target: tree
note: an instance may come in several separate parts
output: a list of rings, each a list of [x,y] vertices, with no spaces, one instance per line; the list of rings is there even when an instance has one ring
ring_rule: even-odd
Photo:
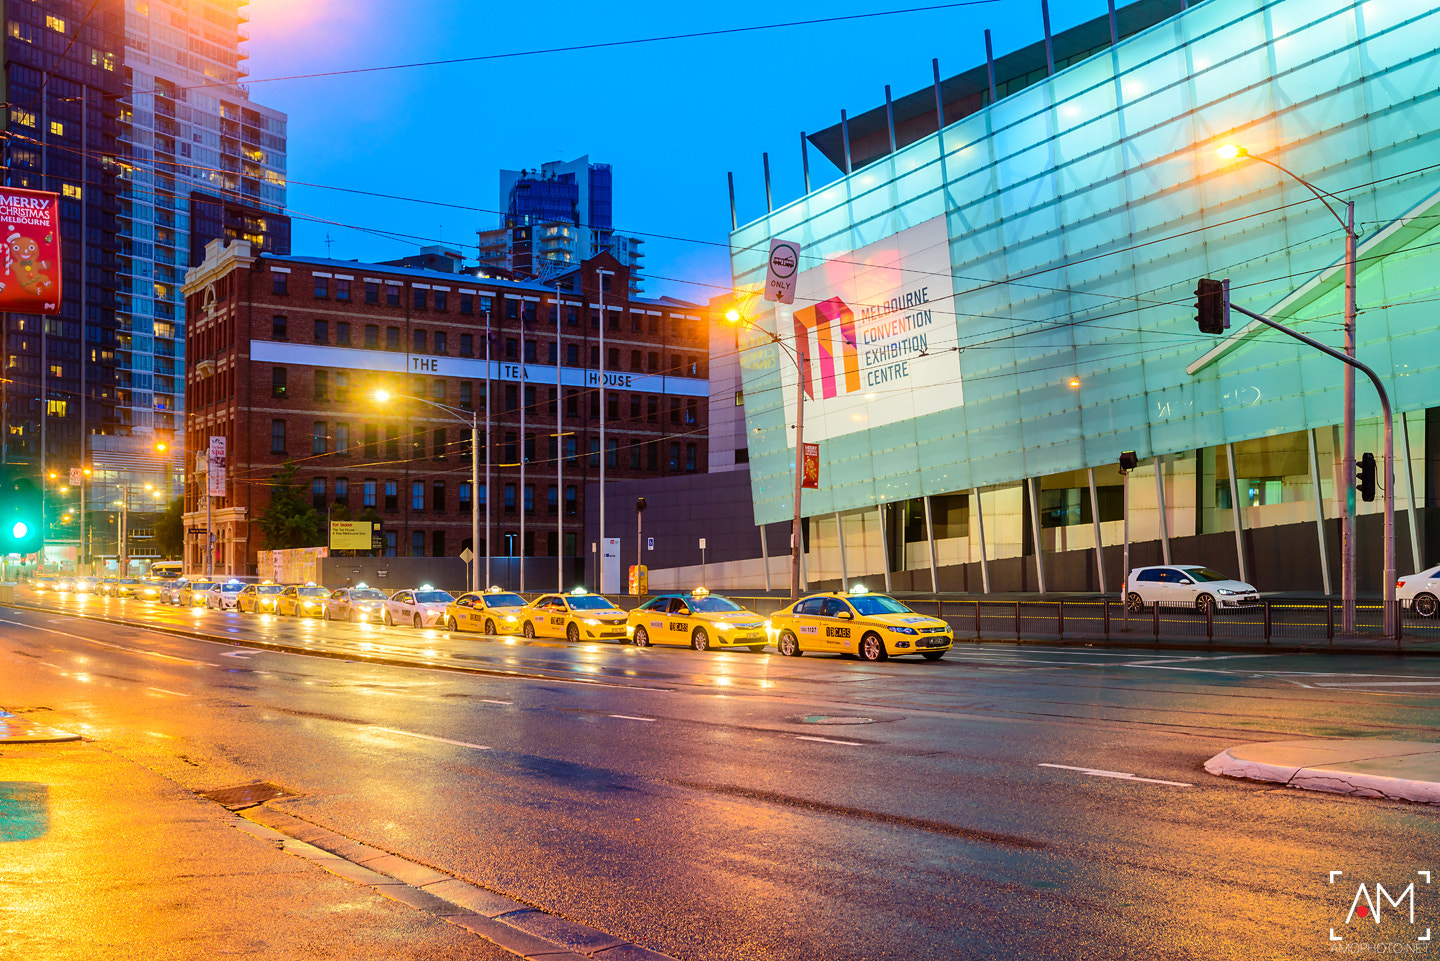
[[[171,501],[162,517],[155,524],[155,546],[164,559],[179,560],[183,554],[184,544],[183,498],[176,498]]]
[[[289,462],[271,479],[269,506],[256,518],[263,535],[266,549],[275,550],[320,546],[325,543],[323,532],[324,519],[306,499],[305,493],[294,478],[300,466],[294,462]]]

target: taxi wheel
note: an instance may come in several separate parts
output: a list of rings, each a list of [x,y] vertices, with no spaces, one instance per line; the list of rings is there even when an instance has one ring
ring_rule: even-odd
[[[394,626],[394,622],[390,611],[386,609],[383,615],[383,621],[386,626]]]
[[[633,641],[634,645],[638,647],[647,647],[651,644],[646,629],[642,627],[637,627],[634,634]]]
[[[349,610],[347,616],[347,620],[351,623],[356,623],[357,617],[354,609],[353,608]]]
[[[786,631],[780,637],[778,645],[778,650],[783,656],[798,657],[803,653],[801,649],[797,638],[793,633]]]
[[[1138,593],[1131,592],[1127,595],[1126,602],[1126,607],[1132,613],[1138,613],[1143,612],[1146,608],[1146,604]]]
[[[922,657],[928,661],[937,661],[944,657],[945,651],[927,651],[922,653]]]
[[[1434,595],[1427,593],[1421,593],[1415,597],[1412,603],[1412,609],[1417,616],[1428,618],[1434,617],[1440,609],[1440,604]]]
[[[528,621],[524,624],[523,631],[524,636],[528,639],[534,639],[536,635],[533,623]]]
[[[484,626],[485,628],[485,633],[489,635],[496,635],[497,633],[495,622],[492,620],[487,619]]]
[[[446,629],[450,632],[458,632],[458,625],[456,619],[452,616],[446,618]]]
[[[566,633],[566,640],[572,643],[578,643],[580,639],[580,633],[577,625],[572,622],[567,626]]]
[[[888,655],[883,640],[877,635],[873,633],[867,633],[862,638],[859,647],[859,656],[866,661],[882,661],[887,659]]]
[[[416,614],[414,618],[410,622],[410,626],[414,628],[418,631],[421,628],[425,626],[425,621],[421,618],[419,614]]]
[[[708,650],[710,645],[708,636],[703,628],[698,628],[693,632],[691,645],[693,649],[699,652],[704,652]]]

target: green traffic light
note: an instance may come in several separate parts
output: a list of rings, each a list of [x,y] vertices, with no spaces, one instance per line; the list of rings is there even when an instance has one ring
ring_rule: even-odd
[[[12,530],[13,537],[19,540],[25,538],[28,533],[28,526],[23,522],[16,522]]]

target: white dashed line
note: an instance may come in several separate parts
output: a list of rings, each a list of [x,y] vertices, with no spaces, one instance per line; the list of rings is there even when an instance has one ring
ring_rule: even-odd
[[[148,690],[156,691],[165,694],[182,697],[188,697],[192,695],[171,691],[151,686],[153,687],[147,687]]]
[[[482,698],[478,700],[482,703],[487,703],[505,705],[511,705],[511,701],[495,699]]]
[[[481,750],[491,750],[488,746],[481,745],[412,732],[386,728],[373,728],[376,730],[397,735],[421,739]]]
[[[1042,763],[1037,766],[1042,767],[1069,770],[1092,776],[1103,777],[1179,787],[1189,787],[1194,785],[1189,783],[1139,777],[1133,774],[1057,764]]]
[[[653,722],[657,719],[651,718],[614,714],[611,714],[610,717],[615,718],[646,722]]]
[[[860,742],[842,740],[813,736],[806,736],[796,735],[796,739],[816,742],[845,745],[850,746],[860,746]]]

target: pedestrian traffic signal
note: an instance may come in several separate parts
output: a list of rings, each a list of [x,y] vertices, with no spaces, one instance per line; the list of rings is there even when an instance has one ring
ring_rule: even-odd
[[[1374,502],[1376,487],[1376,460],[1373,454],[1367,452],[1362,455],[1357,464],[1356,488],[1362,500],[1366,502]]]
[[[1220,334],[1229,327],[1228,316],[1228,297],[1227,282],[1213,279],[1200,279],[1196,289],[1196,320],[1201,333]]]
[[[4,465],[0,470],[0,554],[32,554],[41,550],[45,536],[41,486],[27,473],[28,468],[16,465]]]

